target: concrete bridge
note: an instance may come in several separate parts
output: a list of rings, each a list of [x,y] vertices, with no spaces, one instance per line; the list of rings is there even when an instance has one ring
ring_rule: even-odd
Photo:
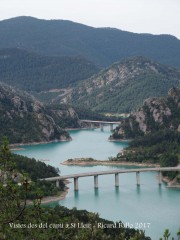
[[[110,125],[110,131],[113,131],[113,124],[118,124],[118,125],[122,123],[119,121],[118,122],[114,121],[105,121],[91,120],[80,120],[80,122],[85,123],[89,123],[91,126],[91,128],[94,128],[94,124],[99,124],[102,132],[103,130],[103,126],[106,125]]]
[[[143,168],[116,170],[102,171],[85,173],[73,174],[61,176],[54,177],[41,179],[40,180],[50,181],[52,182],[56,182],[56,186],[59,187],[59,181],[61,180],[65,180],[73,178],[74,180],[74,190],[78,190],[78,179],[81,177],[86,177],[93,176],[94,178],[94,188],[98,188],[98,176],[103,175],[115,174],[115,186],[118,187],[119,185],[119,174],[128,173],[136,173],[136,180],[137,186],[140,186],[140,172],[148,172],[152,171],[154,172],[158,172],[158,181],[160,185],[162,182],[162,172],[176,171],[180,171],[180,167],[164,167],[162,168]]]

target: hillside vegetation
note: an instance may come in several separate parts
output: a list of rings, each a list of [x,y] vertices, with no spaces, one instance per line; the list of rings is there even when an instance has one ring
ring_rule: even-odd
[[[81,56],[88,59],[101,67],[107,66],[122,59],[132,56],[142,55],[172,66],[180,66],[180,41],[173,36],[169,35],[138,34],[119,30],[112,28],[96,28],[69,21],[61,20],[43,20],[30,17],[17,17],[11,19],[0,21],[0,30],[1,34],[0,43],[0,48],[15,47],[51,56]]]
[[[36,181],[39,179],[43,178],[54,177],[59,176],[60,172],[60,170],[50,165],[45,164],[45,163],[35,159],[20,155],[16,154],[12,154],[13,161],[15,164],[16,165],[16,169],[20,172],[27,173],[30,179],[34,181]]]
[[[71,139],[68,133],[62,129],[63,125],[64,118],[65,112],[60,116],[60,110],[56,112],[50,110],[46,107],[40,102],[30,95],[24,92],[18,90],[6,85],[0,83],[0,138],[6,135],[9,139],[10,143],[18,143],[41,142],[45,142],[55,140],[69,140]],[[66,108],[67,112],[66,117],[69,116],[72,120],[73,116],[74,116],[77,124],[77,117],[72,115],[76,113],[72,109],[70,114]],[[56,115],[56,122],[52,116]]]
[[[27,193],[27,198],[28,200],[32,200],[36,199],[38,195],[42,198],[48,196],[58,196],[60,192],[65,190],[65,185],[63,181],[61,179],[59,182],[59,187],[56,187],[55,183],[53,182],[41,181],[38,179],[45,178],[59,176],[60,170],[49,165],[47,165],[43,162],[30,158],[15,154],[12,154],[13,163],[14,163],[16,167],[16,171],[17,177],[20,173],[22,175],[20,176],[25,176],[30,180],[32,181],[29,187],[29,191]],[[16,177],[16,181],[17,180],[21,181],[21,178]]]
[[[78,81],[88,78],[94,74],[98,72],[99,69],[92,63],[84,58],[76,57],[55,57],[41,56],[41,55],[16,48],[12,48],[8,49],[0,49],[0,81],[5,82],[5,83],[19,88],[28,92],[33,91],[38,92],[43,91],[47,91],[53,89],[60,89],[65,87],[69,87]]]
[[[173,88],[168,91],[168,96],[163,98],[157,98],[147,99],[142,107],[136,112],[131,114],[128,118],[123,120],[121,125],[116,128],[110,139],[113,140],[133,139],[130,143],[128,148],[124,150],[123,155],[122,153],[118,154],[116,158],[110,160],[120,161],[124,161],[150,163],[154,163],[159,164],[163,167],[173,167],[177,166],[180,162],[180,88]],[[163,174],[173,180],[173,185],[180,185],[180,175],[175,172],[171,172]]]
[[[78,106],[88,107],[94,110],[104,112],[115,112],[124,113],[129,112],[137,108],[142,105],[143,101],[147,98],[152,97],[156,97],[166,95],[169,88],[176,86],[180,86],[180,70],[163,65],[143,57],[134,57],[114,64],[108,68],[102,71],[98,74],[93,76],[87,80],[80,83],[74,88],[66,94],[62,94],[57,98],[56,96],[58,102],[68,102]]]

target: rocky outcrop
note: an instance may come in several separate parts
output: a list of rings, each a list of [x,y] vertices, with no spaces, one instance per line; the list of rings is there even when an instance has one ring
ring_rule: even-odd
[[[69,140],[71,139],[68,133],[61,128],[53,118],[51,111],[40,102],[30,95],[24,92],[22,92],[4,84],[0,84],[0,137],[5,136],[9,137],[10,143],[16,143],[43,142],[57,140]]]
[[[81,126],[81,124],[78,116],[74,109],[71,107],[64,106],[60,105],[50,105],[49,110],[50,113],[57,125],[58,125],[64,128],[80,128]]]
[[[145,100],[143,106],[135,112],[130,114],[129,118],[125,119],[122,124],[122,125],[118,127],[114,133],[111,138],[132,138],[139,135],[143,135],[162,129],[171,129],[175,130],[180,131],[180,88],[171,88],[168,93],[167,97],[156,98],[152,98]]]
[[[178,132],[180,132],[180,123],[178,127]]]
[[[86,80],[81,82],[74,88],[69,89],[64,95],[64,93],[57,99],[63,103],[72,103],[78,105],[87,106],[92,109],[105,112],[113,112],[126,113],[132,111],[142,105],[144,100],[156,96],[165,96],[169,88],[173,86],[180,86],[180,71],[177,69],[162,65],[146,58],[140,56],[138,57],[133,57],[120,62],[114,64],[108,68],[103,70],[99,73]]]

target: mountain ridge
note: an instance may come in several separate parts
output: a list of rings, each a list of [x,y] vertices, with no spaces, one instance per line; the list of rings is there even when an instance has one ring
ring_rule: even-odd
[[[77,106],[82,104],[95,110],[105,112],[115,112],[124,113],[129,112],[141,105],[146,98],[166,95],[169,88],[180,85],[180,70],[175,68],[166,66],[153,61],[147,58],[141,57],[133,57],[117,63],[115,63],[109,67],[100,71],[101,72],[80,83],[76,87],[71,89],[66,95],[60,95],[57,101],[66,102],[70,102]]]
[[[66,20],[45,20],[28,17],[19,17],[0,21],[0,30],[2,34],[0,41],[0,48],[11,47],[19,47],[31,51],[37,52],[41,54],[55,56],[82,56],[102,67],[108,66],[114,62],[119,61],[124,58],[137,55],[141,55],[146,56],[162,63],[176,66],[180,66],[180,62],[179,58],[180,54],[180,40],[171,35],[161,34],[163,35],[141,34],[133,33],[112,28],[98,28],[92,27]]]

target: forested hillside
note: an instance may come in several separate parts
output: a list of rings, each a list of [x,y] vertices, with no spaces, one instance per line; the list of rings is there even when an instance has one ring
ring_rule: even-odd
[[[46,107],[29,94],[20,91],[9,86],[5,85],[1,83],[0,86],[0,140],[4,136],[8,136],[10,143],[20,143],[39,142],[43,141],[45,142],[53,140],[69,140],[71,139],[68,133],[62,129],[61,124],[63,125],[63,118],[61,118],[61,122],[56,123],[52,116],[52,112]],[[71,118],[74,116],[71,114]]]
[[[149,59],[142,57],[133,57],[120,62],[114,64],[108,68],[93,76],[87,80],[80,83],[74,88],[66,94],[63,94],[57,98],[57,101],[73,103],[75,105],[81,106],[85,107],[86,106],[94,110],[104,112],[115,112],[124,113],[137,109],[137,107],[141,106],[143,102],[146,98],[162,96],[166,95],[169,88],[176,86],[180,86],[180,70],[157,63]]]
[[[64,181],[60,180],[59,183],[59,187],[56,187],[55,183],[51,182],[44,181],[40,181],[39,179],[44,178],[59,176],[60,170],[44,163],[45,162],[35,160],[35,159],[15,154],[11,154],[11,158],[15,167],[14,173],[16,177],[15,178],[17,182],[22,181],[22,177],[27,177],[27,179],[31,181],[31,183],[29,187],[29,191],[27,193],[27,199],[30,200],[36,199],[39,194],[42,198],[48,196],[56,196],[60,195],[60,191],[64,191],[65,189],[65,185]]]
[[[12,155],[13,161],[15,164],[18,171],[23,173],[27,173],[29,178],[34,181],[37,181],[38,179],[52,177],[59,176],[60,172],[60,170],[44,163],[44,162],[37,160],[33,158],[29,158],[21,155],[13,154]]]
[[[19,17],[1,21],[0,22],[0,31],[1,35],[0,42],[0,48],[18,47],[19,48],[24,49],[46,55],[55,56],[81,56],[86,58],[102,67],[108,66],[114,62],[119,61],[122,59],[132,56],[142,55],[172,66],[180,66],[180,41],[173,36],[169,35],[138,34],[124,31],[112,28],[98,28],[90,27],[85,25],[63,20],[42,20],[30,17]]]
[[[29,52],[15,48],[8,49],[0,49],[0,80],[6,83],[24,90],[29,91],[33,91],[37,92],[42,91],[46,91],[52,89],[68,87],[74,84],[76,82],[88,78],[99,71],[99,70],[94,64],[87,60],[83,58],[79,57],[52,57],[42,56],[35,53]]]

